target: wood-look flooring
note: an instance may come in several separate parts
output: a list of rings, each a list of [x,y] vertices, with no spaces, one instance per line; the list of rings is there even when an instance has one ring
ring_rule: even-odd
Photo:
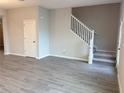
[[[79,61],[72,60],[60,58],[52,57],[47,57],[41,60],[37,60],[32,58],[27,58],[16,56],[8,55],[10,56],[4,56],[2,51],[1,53],[0,51],[0,93],[119,93],[118,88],[118,84],[116,74],[116,69],[111,65],[94,63],[93,65],[89,65],[86,63]]]

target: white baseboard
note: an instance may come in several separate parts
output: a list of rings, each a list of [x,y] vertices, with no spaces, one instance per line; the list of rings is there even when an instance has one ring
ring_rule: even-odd
[[[15,53],[8,53],[5,55],[13,55],[25,57],[24,55]]]
[[[8,53],[4,55],[14,55],[24,57],[28,57],[26,56],[21,54],[13,53]],[[33,57],[31,58],[35,58],[39,60],[41,59],[49,56],[49,54],[47,55],[45,55],[41,57]]]
[[[123,93],[122,90],[121,82],[119,77],[119,73],[117,76],[119,85],[119,89],[120,93]]]
[[[88,59],[79,58],[66,56],[54,55],[50,54],[52,55],[48,55],[50,56],[63,58],[76,60],[80,60],[83,61],[88,62]]]
[[[40,59],[39,60],[49,56],[52,56],[57,57],[70,59],[79,60],[83,61],[88,62],[88,59],[78,58],[74,57],[64,56],[57,55],[47,54],[49,55],[45,55],[41,57],[35,57],[36,59]],[[5,55],[14,55],[18,56],[27,57],[25,55],[14,53],[8,53]]]
[[[9,55],[10,53],[4,51],[4,55]]]
[[[41,57],[36,57],[36,59],[40,59],[39,60],[44,58],[50,56],[50,54],[46,54],[48,55],[45,55]]]

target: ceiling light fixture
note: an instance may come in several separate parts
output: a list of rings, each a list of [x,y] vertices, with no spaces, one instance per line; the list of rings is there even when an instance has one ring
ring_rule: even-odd
[[[24,0],[18,0],[21,1],[26,1]]]

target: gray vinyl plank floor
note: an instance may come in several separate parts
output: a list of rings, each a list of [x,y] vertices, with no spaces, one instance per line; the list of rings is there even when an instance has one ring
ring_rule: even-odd
[[[50,56],[45,58],[41,60],[37,60],[32,58],[26,58],[12,55],[6,56],[3,55],[3,52],[0,51],[0,93],[119,93],[115,67],[112,65],[95,63],[91,65],[88,65],[87,63],[80,61],[66,59],[62,58],[50,57]]]

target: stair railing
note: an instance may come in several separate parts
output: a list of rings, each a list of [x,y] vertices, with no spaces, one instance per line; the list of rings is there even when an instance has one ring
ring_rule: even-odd
[[[71,30],[83,40],[89,47],[89,58],[87,59],[89,59],[88,63],[91,64],[92,64],[93,58],[93,53],[94,39],[94,35],[95,31],[90,29],[82,22],[75,17],[76,16],[71,15]]]

